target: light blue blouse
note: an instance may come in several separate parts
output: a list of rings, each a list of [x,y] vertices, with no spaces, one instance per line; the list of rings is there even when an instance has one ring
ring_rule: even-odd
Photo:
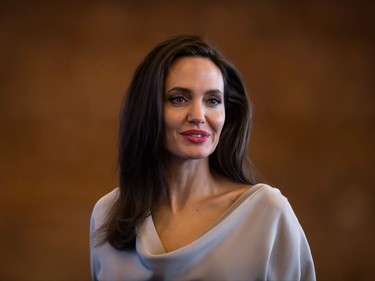
[[[132,250],[117,250],[108,243],[95,248],[95,232],[102,223],[106,213],[115,200],[119,190],[114,190],[100,199],[96,204],[92,213],[90,233],[90,251],[92,279],[97,280],[316,280],[314,266],[309,246],[306,237],[287,199],[276,189],[264,184],[257,184],[242,194],[228,210],[202,235],[196,240],[181,248],[171,252],[166,252],[156,230],[151,216],[149,216],[137,230],[136,248]]]

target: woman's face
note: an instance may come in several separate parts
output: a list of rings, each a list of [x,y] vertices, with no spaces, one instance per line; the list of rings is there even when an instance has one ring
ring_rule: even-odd
[[[224,84],[221,72],[217,66],[209,59],[200,57],[185,57],[178,60],[171,65],[166,76],[163,107],[164,130],[165,148],[170,154],[183,159],[198,159],[208,157],[215,149],[218,143],[225,119],[224,96]]]

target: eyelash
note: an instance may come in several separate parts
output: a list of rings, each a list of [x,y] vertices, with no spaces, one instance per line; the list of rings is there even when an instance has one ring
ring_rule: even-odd
[[[171,103],[176,105],[181,104],[185,102],[188,102],[188,99],[182,96],[175,96],[168,99]],[[209,98],[207,101],[208,104],[212,106],[217,106],[221,104],[222,104],[222,100],[218,98]]]
[[[215,106],[222,104],[222,100],[217,98],[212,98],[208,100],[209,103]]]
[[[169,101],[173,104],[180,104],[184,102],[187,102],[187,99],[185,97],[181,96],[176,96],[169,98]]]

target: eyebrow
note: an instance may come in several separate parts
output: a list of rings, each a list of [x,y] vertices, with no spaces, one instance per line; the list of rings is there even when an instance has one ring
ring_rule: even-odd
[[[174,92],[174,91],[188,94],[192,92],[190,89],[182,87],[173,87],[173,88],[167,91],[166,93]],[[222,91],[218,89],[210,89],[205,92],[206,96],[208,94],[219,94],[223,95]]]

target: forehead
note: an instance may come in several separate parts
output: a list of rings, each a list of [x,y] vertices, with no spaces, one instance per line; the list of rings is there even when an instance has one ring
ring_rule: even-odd
[[[210,58],[198,56],[187,56],[179,58],[172,62],[168,69],[167,74],[172,71],[176,70],[176,69],[180,70],[184,70],[188,67],[196,66],[196,68],[202,67],[203,66],[210,67],[215,70],[220,72],[220,70],[217,66]]]
[[[223,88],[223,77],[221,72],[219,68],[209,58],[201,57],[184,57],[176,60],[169,68],[166,74],[165,81],[166,86],[177,83],[187,84],[192,83],[202,83],[208,86],[213,86]]]

